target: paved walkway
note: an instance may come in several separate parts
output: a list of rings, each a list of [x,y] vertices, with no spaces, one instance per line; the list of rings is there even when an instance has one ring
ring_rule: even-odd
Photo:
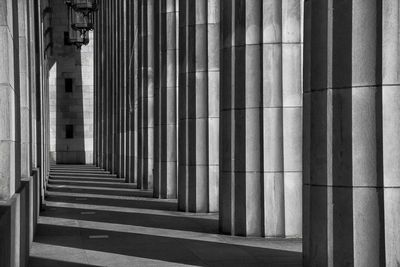
[[[46,211],[42,212],[31,253],[30,267],[68,266],[188,266],[301,266],[301,240],[268,240],[260,238],[248,238],[234,237],[218,234],[218,214],[193,214],[178,212],[176,200],[163,200],[151,198],[153,192],[137,190],[135,185],[125,183],[120,179],[94,166],[75,166],[57,165],[52,168],[48,191]]]

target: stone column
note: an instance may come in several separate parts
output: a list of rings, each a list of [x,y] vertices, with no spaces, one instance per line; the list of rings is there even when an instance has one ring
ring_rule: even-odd
[[[178,201],[180,210],[194,212],[213,212],[218,210],[218,162],[219,108],[219,7],[220,1],[216,0],[203,1],[197,0],[190,1],[180,0],[179,5],[180,12],[179,21],[179,49],[180,53],[179,62],[179,171],[179,190]]]
[[[30,0],[29,5],[29,53],[30,51],[29,58],[29,64],[28,62],[30,73],[30,110],[31,114],[30,129],[30,138],[31,148],[30,150],[31,166],[33,170],[37,167],[36,146],[37,148],[36,137],[36,93],[36,53],[35,49],[36,45],[35,40],[35,8],[34,3]]]
[[[107,157],[108,153],[107,138],[107,105],[108,103],[106,91],[108,81],[107,80],[107,59],[108,49],[104,49],[107,47],[107,30],[108,26],[107,21],[107,4],[106,0],[101,0],[102,8],[99,8],[99,12],[102,19],[101,28],[101,36],[100,41],[102,49],[101,54],[101,62],[102,66],[101,70],[100,91],[101,89],[100,101],[102,104],[102,108],[100,112],[101,114],[101,135],[102,137],[100,141],[101,143],[101,155],[100,153],[101,161],[101,166],[103,169],[107,169]]]
[[[126,26],[123,22],[123,0],[117,0],[117,8],[116,12],[117,16],[117,34],[118,32],[117,41],[117,62],[118,74],[117,78],[118,84],[118,99],[117,103],[118,115],[118,119],[117,123],[118,127],[118,163],[117,168],[119,177],[125,177],[124,169],[125,163],[125,99],[126,99],[125,92],[124,59],[124,27]]]
[[[161,70],[163,62],[161,54],[161,49],[166,33],[164,30],[165,28],[163,22],[163,13],[161,12],[162,6],[166,5],[164,0],[162,1],[154,1],[154,14],[155,18],[154,29],[154,174],[153,179],[154,181],[153,196],[158,199],[161,195],[161,178],[162,180],[161,171],[161,135],[161,89],[160,89],[162,81]]]
[[[137,85],[136,89],[137,93],[137,127],[137,164],[136,173],[137,187],[142,189],[143,179],[143,121],[143,102],[144,64],[144,26],[144,0],[138,0],[137,3],[137,41],[137,46],[138,54],[137,56],[138,60],[137,67]]]
[[[176,109],[177,81],[177,38],[178,0],[168,0],[156,2],[156,9],[158,18],[156,28],[158,40],[156,43],[156,58],[158,58],[158,66],[155,77],[157,86],[155,93],[155,124],[157,124],[155,128],[155,159],[154,196],[161,198],[177,198],[177,126],[176,122],[177,118]]]
[[[101,66],[99,69],[99,101],[101,104],[101,108],[98,109],[99,113],[99,130],[100,134],[99,143],[99,167],[105,169],[105,163],[104,158],[106,154],[106,148],[105,143],[106,133],[104,129],[105,127],[105,118],[104,114],[105,110],[104,93],[104,84],[106,64],[105,59],[105,51],[104,47],[105,37],[105,30],[106,26],[105,24],[106,18],[105,20],[104,14],[106,7],[105,0],[100,0],[99,3],[103,8],[99,9],[98,13],[99,19],[99,37],[97,40],[101,49],[99,52],[99,63]]]
[[[235,1],[223,0],[221,10],[222,52],[221,71],[221,142],[220,146],[221,160],[220,183],[220,230],[224,233],[237,235],[274,237],[281,236],[301,236],[301,185],[302,173],[301,164],[302,156],[301,145],[302,87],[301,83],[302,65],[301,23],[302,1],[294,0],[245,0]]]
[[[104,32],[103,47],[107,47],[104,52],[104,62],[105,60],[104,68],[103,91],[103,101],[104,107],[103,111],[104,127],[104,138],[103,142],[104,150],[104,168],[107,170],[111,170],[110,161],[111,147],[110,120],[110,115],[111,111],[110,106],[111,99],[110,98],[110,79],[111,81],[110,72],[110,49],[111,45],[110,38],[110,27],[111,29],[110,20],[110,0],[102,0],[105,2],[103,14],[104,18]]]
[[[131,49],[130,44],[130,39],[133,35],[129,32],[133,24],[131,19],[132,15],[130,6],[132,5],[131,1],[123,0],[123,17],[122,24],[124,25],[123,36],[123,46],[124,52],[123,56],[124,66],[124,100],[124,119],[125,123],[124,128],[124,137],[125,141],[124,150],[124,159],[125,163],[123,167],[124,167],[124,175],[126,182],[130,182],[131,177],[130,170],[131,138],[131,121],[130,112],[131,94],[130,89],[131,83],[131,79],[129,66],[130,52]]]
[[[153,169],[154,135],[154,0],[147,0],[147,15],[146,28],[147,32],[146,41],[146,63],[146,86],[144,89],[145,96],[144,103],[144,116],[145,120],[144,129],[144,140],[145,148],[144,146],[143,183],[143,189],[152,189],[153,185]]]
[[[142,36],[141,46],[142,57],[141,64],[142,68],[141,87],[142,94],[139,98],[140,103],[139,108],[141,114],[139,130],[139,136],[140,156],[141,166],[138,168],[141,168],[140,176],[137,177],[138,181],[138,188],[145,189],[152,189],[153,185],[153,174],[154,130],[154,112],[153,108],[154,96],[154,77],[153,73],[154,67],[154,0],[141,1],[142,9],[142,16],[141,20]]]
[[[308,266],[398,266],[400,259],[400,141],[399,137],[400,123],[400,72],[398,66],[400,53],[399,36],[400,7],[398,1],[359,0],[349,1],[315,1],[306,1],[305,51],[304,102],[304,226],[304,264]]]
[[[100,103],[99,99],[100,91],[100,84],[99,80],[101,79],[100,70],[101,72],[101,63],[99,59],[100,57],[100,33],[101,29],[100,22],[100,14],[98,11],[95,15],[95,27],[93,36],[94,48],[94,145],[93,162],[96,166],[100,165],[99,159],[100,145],[100,125],[99,121],[100,117]]]
[[[112,172],[113,170],[113,156],[114,146],[113,123],[113,97],[114,93],[113,88],[113,71],[114,73],[113,64],[113,35],[112,37],[113,29],[113,1],[108,0],[108,4],[107,11],[106,17],[107,15],[107,42],[106,47],[108,47],[107,56],[107,78],[106,82],[107,86],[105,88],[107,96],[106,100],[107,104],[107,147],[108,145],[107,151],[108,155],[107,160],[107,169]]]
[[[130,76],[132,77],[131,94],[131,98],[132,100],[130,108],[132,129],[132,134],[131,138],[133,139],[131,144],[132,154],[133,159],[131,162],[131,182],[137,182],[137,178],[139,173],[138,150],[139,145],[138,142],[138,104],[139,82],[140,71],[139,58],[140,58],[139,47],[140,38],[139,33],[139,18],[140,16],[139,1],[133,1],[132,4],[132,22],[133,28],[130,34],[133,36],[131,52],[130,67]]]
[[[95,90],[95,104],[96,128],[96,139],[95,143],[96,151],[96,165],[100,167],[102,166],[102,139],[104,138],[102,135],[102,111],[103,105],[101,101],[102,91],[101,86],[102,88],[102,75],[103,77],[102,71],[104,67],[102,60],[102,54],[103,50],[102,45],[102,37],[103,19],[102,15],[100,11],[96,12],[95,37],[96,52],[95,59],[95,66],[96,70],[95,75],[95,82],[96,82],[94,90]],[[99,1],[100,5],[104,6],[103,2]]]
[[[29,77],[28,54],[28,33],[27,0],[18,0],[18,7],[19,45],[19,66],[20,88],[20,100],[21,128],[20,126],[21,134],[21,178],[29,178],[31,174],[30,144],[30,108],[29,97],[30,93],[29,86]]]
[[[96,13],[94,16],[94,25],[96,25],[93,34],[93,39],[94,43],[93,47],[94,51],[93,63],[94,73],[94,100],[93,107],[94,105],[93,124],[93,161],[94,165],[98,166],[98,111],[98,106],[99,108],[98,99],[98,90],[97,92],[98,84],[98,80],[96,80],[100,77],[98,74],[98,70],[99,70],[98,66],[100,65],[98,61],[98,29],[99,25],[98,16]]]
[[[14,195],[16,188],[16,168],[20,169],[20,166],[15,166],[15,133],[16,122],[15,119],[16,108],[15,101],[15,84],[14,80],[16,75],[14,71],[14,54],[18,52],[14,46],[14,39],[19,37],[15,36],[14,25],[15,21],[14,14],[16,11],[16,3],[5,0],[0,0],[0,43],[2,48],[0,51],[0,57],[2,60],[2,64],[0,64],[0,125],[0,155],[1,159],[0,170],[0,200],[8,200]]]
[[[113,134],[112,135],[113,142],[112,165],[112,173],[117,174],[118,176],[119,154],[120,149],[119,144],[119,139],[120,135],[119,130],[119,81],[119,62],[118,55],[119,51],[118,47],[119,39],[119,33],[118,29],[120,26],[118,23],[119,14],[118,16],[118,0],[113,0],[112,3],[112,32],[111,30],[112,45],[111,49],[112,53],[112,92],[113,90],[112,99],[112,114],[113,118],[112,127]]]

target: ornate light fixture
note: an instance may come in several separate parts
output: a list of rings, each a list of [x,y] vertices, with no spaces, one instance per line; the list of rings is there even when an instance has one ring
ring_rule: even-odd
[[[87,32],[94,29],[94,13],[98,8],[97,4],[97,0],[65,0],[65,4],[67,5],[68,9],[68,18],[69,34],[70,42],[74,44],[79,48],[83,45],[87,45],[89,42],[89,38]],[[81,35],[79,37],[78,31]]]
[[[80,12],[74,12],[70,6],[69,8],[71,11],[69,13],[69,19],[71,23],[71,25],[70,25],[73,30],[78,31],[80,32],[82,36],[88,31],[94,29],[93,13],[88,13],[88,15],[87,16]]]
[[[69,42],[70,44],[74,44],[78,49],[80,49],[82,45],[86,45],[89,43],[89,39],[87,31],[82,32],[73,27],[75,14],[77,13],[72,10],[71,6],[68,6],[68,36]]]
[[[80,13],[84,14],[84,16],[89,16],[89,14],[94,12],[97,11],[98,8],[97,4],[97,0],[68,0],[71,1],[71,5],[74,10]]]

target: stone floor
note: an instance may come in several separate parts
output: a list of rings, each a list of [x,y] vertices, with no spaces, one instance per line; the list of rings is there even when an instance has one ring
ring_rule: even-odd
[[[73,166],[57,165],[52,168],[47,197],[47,209],[41,214],[35,239],[31,252],[30,267],[63,266],[216,266],[301,266],[301,240],[249,238],[234,237],[218,234],[218,214],[192,214],[177,212],[177,200],[167,200],[151,199],[152,193],[137,190],[134,185],[129,185],[109,173],[92,166]]]

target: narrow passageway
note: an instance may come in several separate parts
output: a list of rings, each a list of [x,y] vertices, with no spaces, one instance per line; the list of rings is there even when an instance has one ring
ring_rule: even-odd
[[[57,165],[52,166],[46,199],[46,208],[40,215],[38,227],[31,252],[30,263],[31,267],[62,266],[219,266],[301,266],[301,240],[281,239],[269,240],[261,238],[246,238],[226,236],[218,234],[218,214],[198,214],[177,212],[177,200],[153,199],[151,191],[137,190],[135,184],[128,184],[110,173],[91,165]]]

